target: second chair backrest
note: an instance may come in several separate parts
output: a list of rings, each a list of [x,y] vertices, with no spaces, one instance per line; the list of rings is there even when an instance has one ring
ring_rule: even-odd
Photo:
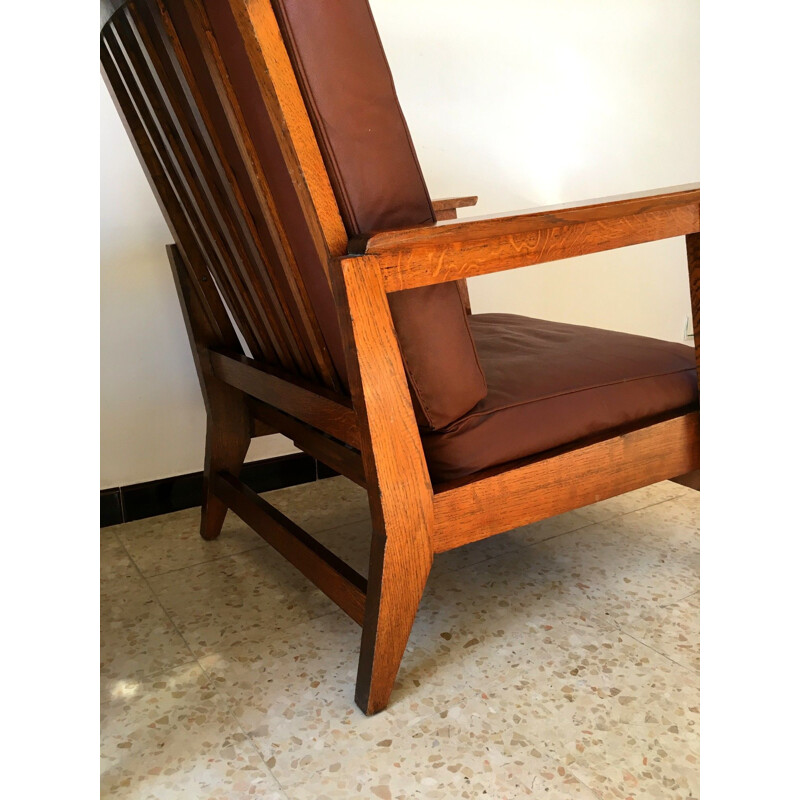
[[[434,223],[434,214],[367,0],[128,0],[103,29],[103,65],[185,260],[199,275],[207,268],[252,356],[335,389],[347,384],[344,353],[328,272],[329,258],[344,255],[347,237],[382,229]],[[486,387],[456,283],[393,293],[390,302],[419,424],[437,429],[460,417],[486,395]]]

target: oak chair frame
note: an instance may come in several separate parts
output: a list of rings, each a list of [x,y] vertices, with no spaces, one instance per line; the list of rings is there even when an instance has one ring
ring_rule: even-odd
[[[208,416],[201,535],[208,540],[218,536],[230,508],[363,627],[355,700],[370,715],[386,707],[435,554],[658,481],[699,470],[699,411],[678,412],[445,484],[432,485],[387,299],[392,291],[457,280],[467,303],[466,278],[671,237],[685,236],[698,370],[699,366],[699,188],[694,185],[489,218],[456,219],[456,208],[475,204],[476,197],[435,201],[438,223],[348,240],[296,80],[270,3],[229,0],[251,59],[257,65],[261,91],[301,199],[303,212],[333,289],[345,344],[350,396],[340,386],[312,320],[302,319],[295,330],[295,362],[275,351],[272,361],[246,355],[217,287],[223,284],[246,305],[246,287],[236,286],[236,275],[247,271],[247,257],[269,266],[276,258],[257,242],[240,244],[239,272],[207,254],[222,251],[193,196],[213,194],[209,203],[241,213],[243,199],[216,197],[208,187],[191,187],[189,178],[202,172],[201,152],[215,144],[182,136],[179,117],[185,108],[173,98],[166,72],[166,40],[182,56],[161,0],[154,0],[164,19],[161,31],[130,1],[113,3],[111,22],[103,28],[102,57],[104,73],[177,242],[167,248]],[[302,450],[368,490],[372,532],[368,577],[363,577],[237,479],[252,437],[282,432]],[[239,144],[281,260],[301,301],[302,294],[269,192],[222,71],[214,72],[231,126],[240,134]],[[194,25],[204,26],[204,7],[201,0],[187,0]],[[273,303],[272,334],[277,342],[280,303]],[[149,78],[134,77],[138,61],[149,64]],[[212,41],[206,56],[213,69],[216,57]],[[307,363],[307,374],[290,366],[299,361]],[[254,336],[251,351],[267,352]],[[237,222],[241,231],[251,223],[246,216]]]

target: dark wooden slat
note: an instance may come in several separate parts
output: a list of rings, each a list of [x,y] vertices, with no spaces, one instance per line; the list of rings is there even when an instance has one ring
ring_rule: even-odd
[[[451,220],[433,225],[378,233],[350,240],[350,253],[372,255],[380,266],[386,291],[396,291],[567,258],[695,232],[699,230],[700,193],[693,185],[590,204],[586,205],[551,208],[486,219]]]
[[[249,210],[254,225],[263,234],[257,237],[270,252],[265,261],[271,280],[281,289],[280,293],[294,328],[294,333],[300,340],[321,381],[330,388],[339,390],[341,386],[311,305],[302,277],[290,246],[262,165],[244,119],[237,95],[233,88],[212,32],[212,26],[201,3],[193,3],[187,10],[187,19],[195,30],[198,45],[203,54],[209,78],[216,90],[216,98],[229,127],[231,142],[226,151],[229,159],[238,155],[241,170],[247,175],[249,188],[255,200],[255,206],[240,199],[241,206]],[[208,111],[200,104],[208,129],[213,133],[215,129],[208,117]],[[180,42],[176,42],[176,50],[180,55]],[[195,90],[195,97],[203,94]]]
[[[642,428],[557,454],[547,453],[515,469],[506,468],[498,470],[486,477],[479,476],[472,480],[465,479],[452,487],[436,487],[434,498],[434,552],[440,552],[614,496],[658,481],[670,479],[699,468],[699,413],[692,412]]]
[[[141,123],[150,143],[149,155],[158,160],[161,169],[168,180],[171,192],[164,195],[162,199],[167,208],[167,218],[182,216],[187,222],[188,231],[184,229],[176,239],[180,246],[186,250],[191,247],[190,238],[201,252],[186,262],[194,265],[200,263],[214,266],[214,278],[224,294],[225,299],[248,346],[253,353],[271,361],[278,360],[269,338],[257,335],[253,315],[248,302],[242,298],[241,290],[230,283],[228,273],[218,267],[219,255],[202,219],[194,205],[194,200],[176,166],[168,156],[167,148],[154,118],[153,112],[131,70],[115,32],[119,20],[125,22],[123,14],[119,13],[105,30],[109,33],[104,39],[107,49],[108,70],[113,70],[116,76],[118,99],[123,92],[132,111]]]
[[[132,32],[137,39],[153,89],[158,93],[184,155],[185,165],[196,178],[192,183],[193,188],[209,198],[207,208],[212,216],[210,223],[219,231],[235,266],[254,296],[256,308],[273,341],[290,354],[297,370],[308,376],[314,375],[307,353],[298,345],[291,314],[276,291],[272,277],[267,277],[263,267],[267,259],[232,174],[218,156],[219,144],[213,141],[209,121],[200,117],[192,96],[186,88],[182,70],[171,58],[150,15],[144,10],[141,14],[134,7],[130,13],[135,26]]]
[[[359,625],[363,625],[367,582],[365,578],[258,495],[228,473],[219,473],[214,480],[213,489],[217,497],[341,608]]]
[[[222,380],[252,396],[322,431],[359,450],[361,441],[356,415],[346,398],[342,396],[334,399],[332,393],[323,394],[318,388],[303,384],[287,375],[278,375],[268,367],[245,357],[221,352],[212,352],[210,356],[214,374]]]
[[[271,4],[267,2],[253,2],[249,0],[229,0],[235,18],[260,88],[263,101],[276,131],[283,156],[294,178],[300,203],[313,241],[324,270],[328,274],[330,256],[343,256],[347,249],[347,239],[343,221],[303,98]]]
[[[103,41],[101,48],[101,60],[103,74],[130,138],[135,144],[135,150],[155,196],[184,260],[195,265],[190,274],[207,315],[220,339],[226,347],[235,351],[239,351],[239,341],[208,270],[203,252],[196,239],[189,220],[179,210],[180,204],[170,180],[125,88],[110,52]]]
[[[301,422],[294,417],[284,413],[260,401],[252,399],[250,406],[252,415],[275,431],[279,432],[291,439],[298,448],[366,489],[366,482],[361,454],[330,438],[320,431]]]
[[[221,192],[219,179],[205,172],[209,167],[209,159],[203,154],[187,120],[177,120],[174,104],[170,102],[169,92],[151,64],[140,40],[133,11],[127,9],[124,16],[116,17],[112,27],[119,41],[120,55],[127,63],[123,68],[130,76],[141,99],[140,107],[147,109],[154,132],[160,141],[160,151],[173,165],[175,180],[184,190],[187,203],[191,205],[214,258],[211,262],[218,281],[223,273],[228,286],[247,315],[247,321],[265,358],[276,360],[290,370],[296,363],[290,351],[290,346],[277,323],[273,306],[263,289],[244,268],[244,252],[241,240],[229,217],[230,209]]]

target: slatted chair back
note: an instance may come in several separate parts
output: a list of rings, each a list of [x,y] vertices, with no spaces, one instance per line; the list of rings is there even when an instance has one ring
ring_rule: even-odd
[[[312,272],[327,273],[328,259],[346,252],[345,228],[270,3],[247,9],[247,3],[201,3],[190,0],[118,0],[109,4],[101,36],[101,61],[105,76],[203,304],[220,337],[219,345],[235,351],[239,346],[227,316],[234,322],[248,356],[337,391],[345,385],[344,357],[336,317]],[[224,64],[212,28],[224,34],[240,24],[252,33],[242,40],[249,52],[229,52]]]

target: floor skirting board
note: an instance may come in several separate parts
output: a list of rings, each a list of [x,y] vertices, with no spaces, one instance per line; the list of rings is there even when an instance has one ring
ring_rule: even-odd
[[[100,525],[104,527],[171,512],[201,505],[202,471],[137,484],[101,490],[100,495]],[[246,463],[242,469],[241,480],[256,492],[263,492],[309,482],[336,475],[334,471],[304,453],[295,453]]]

